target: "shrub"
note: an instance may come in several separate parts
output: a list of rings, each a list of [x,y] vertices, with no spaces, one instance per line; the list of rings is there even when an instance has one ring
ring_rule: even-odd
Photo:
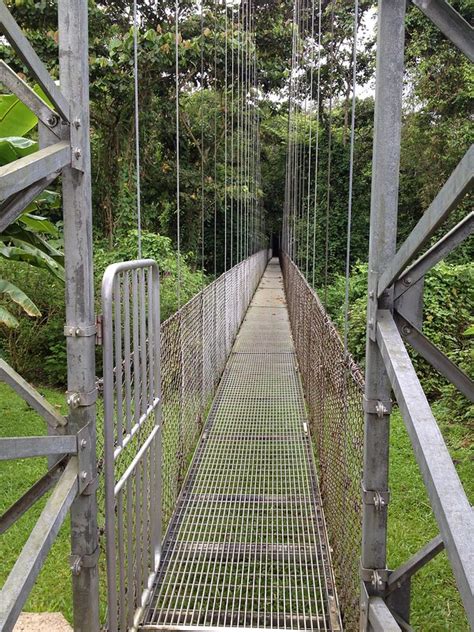
[[[64,284],[44,270],[32,268],[26,264],[0,260],[0,277],[4,267],[8,266],[8,277],[14,283],[21,286],[39,308],[42,316],[35,318],[27,317],[17,305],[11,308],[19,322],[19,328],[9,329],[3,326],[0,330],[0,354],[26,379],[32,382],[61,386],[66,384],[67,367],[66,362],[66,347],[63,329],[65,321]],[[142,234],[142,250],[144,258],[152,258],[157,261],[160,271],[160,290],[161,320],[168,318],[178,307],[177,290],[177,264],[176,255],[169,238],[147,232]],[[117,241],[112,251],[101,244],[95,247],[95,264],[96,308],[100,312],[100,286],[103,273],[107,265],[119,261],[136,259],[137,247],[137,231],[131,231]],[[180,299],[183,304],[199,292],[205,279],[201,272],[192,270],[189,264],[190,255],[182,255],[181,260],[181,286]],[[98,348],[97,360],[100,367],[101,353]]]
[[[474,264],[470,263],[457,264],[441,262],[425,277],[423,333],[455,363],[467,373],[471,373],[474,365],[473,337],[468,334],[473,324],[474,304]],[[439,401],[438,408],[447,419],[450,415],[467,420],[473,418],[473,408],[461,394],[434,369],[408,346],[409,352],[420,380],[427,395],[431,402]],[[367,265],[358,263],[353,268],[350,281],[349,298],[349,348],[359,363],[363,364],[365,352]],[[327,292],[327,308],[337,327],[342,333],[344,325],[344,302],[345,280],[343,275],[337,275]]]

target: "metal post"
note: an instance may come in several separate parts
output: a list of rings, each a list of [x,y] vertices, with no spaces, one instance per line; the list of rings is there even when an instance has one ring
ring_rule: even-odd
[[[73,566],[73,599],[75,632],[95,632],[99,630],[99,594],[97,561],[98,543],[96,485],[95,366],[95,328],[92,253],[92,228],[89,126],[88,51],[88,20],[86,0],[59,0],[58,7],[60,80],[62,92],[71,105],[70,128],[72,151],[72,166],[65,167],[62,174],[63,192],[64,236],[66,287],[66,320],[68,372],[69,433],[76,433],[82,428],[87,427],[83,445],[87,445],[89,458],[81,467],[80,477],[82,493],[76,498],[71,508],[71,546]]]
[[[364,601],[365,591],[370,595],[381,594],[386,580],[386,556],[389,444],[390,396],[391,390],[382,358],[375,339],[377,308],[391,309],[394,292],[385,292],[377,302],[377,281],[385,265],[395,255],[396,241],[403,73],[405,0],[378,0],[378,16],[375,127],[371,200],[369,257],[369,287],[366,358],[364,464],[363,479],[364,497],[361,572],[362,582],[362,605],[361,630],[370,629],[367,617],[367,605]],[[382,502],[370,502],[370,492],[375,492]]]

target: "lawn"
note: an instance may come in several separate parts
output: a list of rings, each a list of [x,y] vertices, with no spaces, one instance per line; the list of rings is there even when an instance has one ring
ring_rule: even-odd
[[[405,560],[438,532],[405,429],[399,415],[395,413],[393,417],[391,439],[391,499],[389,519],[389,562],[392,569]],[[416,630],[433,632],[445,630],[463,632],[469,629],[446,556],[443,552],[416,576],[413,583],[412,624]],[[45,563],[25,608],[30,611],[61,611],[71,622],[72,612],[70,573],[68,565],[69,545],[68,526],[66,522]],[[5,385],[0,383],[0,435],[4,436],[44,434],[45,426],[41,419],[17,396]],[[46,459],[29,459],[13,462],[0,462],[1,493],[0,500],[1,513],[46,471]],[[474,502],[473,439],[467,428],[455,421],[444,424],[442,429],[471,502]],[[0,584],[4,581],[44,504],[44,499],[39,502],[1,538],[0,553]],[[64,406],[64,396],[61,392],[41,387],[40,392],[54,405]]]

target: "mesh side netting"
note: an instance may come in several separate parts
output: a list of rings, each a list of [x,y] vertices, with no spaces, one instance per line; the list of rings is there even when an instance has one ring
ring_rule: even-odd
[[[292,332],[307,403],[313,444],[318,465],[320,486],[332,555],[337,588],[344,619],[344,627],[349,630],[357,629],[359,614],[359,575],[361,532],[361,481],[363,462],[363,414],[362,403],[364,382],[362,372],[352,358],[345,354],[342,340],[314,290],[310,286],[300,271],[287,255],[283,254],[281,259]]]

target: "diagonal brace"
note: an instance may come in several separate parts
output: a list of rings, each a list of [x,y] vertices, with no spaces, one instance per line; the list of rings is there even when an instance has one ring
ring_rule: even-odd
[[[445,0],[411,0],[441,31],[452,43],[456,46],[474,63],[474,30],[466,20]]]
[[[471,235],[474,229],[474,211],[472,211],[438,241],[416,261],[408,268],[407,268],[395,283],[394,301],[395,301],[418,282],[427,272],[446,256],[455,248]]]
[[[21,215],[25,208],[37,198],[57,177],[59,173],[55,173],[36,182],[25,189],[16,193],[0,205],[0,232],[2,232]]]
[[[66,457],[58,462],[43,476],[35,483],[15,502],[0,516],[0,536],[6,531],[25,513],[56,484],[66,466],[68,457]]]
[[[4,584],[0,594],[0,630],[11,630],[20,613],[32,587],[39,573],[71,505],[78,492],[78,465],[76,457],[72,457],[47,502],[41,514],[9,575]]]
[[[380,310],[377,325],[377,342],[404,421],[413,446],[416,459],[419,466],[435,517],[438,524],[469,621],[474,625],[474,560],[471,537],[474,532],[474,515],[441,433],[422,388],[392,315],[388,310]]]
[[[460,391],[467,398],[474,403],[474,383],[467,374],[466,374],[441,351],[418,329],[401,313],[396,310],[394,317],[396,323],[403,336],[417,352]]]
[[[63,416],[25,380],[8,365],[4,360],[0,359],[0,380],[7,384],[38,413],[44,418],[46,422],[51,428],[56,429],[63,427],[67,425],[67,419]]]
[[[22,79],[2,60],[0,60],[0,82],[14,94],[36,115],[39,120],[59,138],[57,127],[59,123],[59,117],[31,87]]]
[[[9,42],[22,61],[29,69],[33,76],[40,85],[45,93],[57,109],[59,113],[64,120],[69,121],[69,104],[64,96],[54,82],[49,73],[24,35],[3,1],[0,1],[0,30]]]
[[[435,198],[390,262],[380,278],[378,284],[377,296],[380,297],[386,288],[390,287],[407,265],[423,247],[449,214],[472,188],[474,183],[474,143],[467,151]]]

